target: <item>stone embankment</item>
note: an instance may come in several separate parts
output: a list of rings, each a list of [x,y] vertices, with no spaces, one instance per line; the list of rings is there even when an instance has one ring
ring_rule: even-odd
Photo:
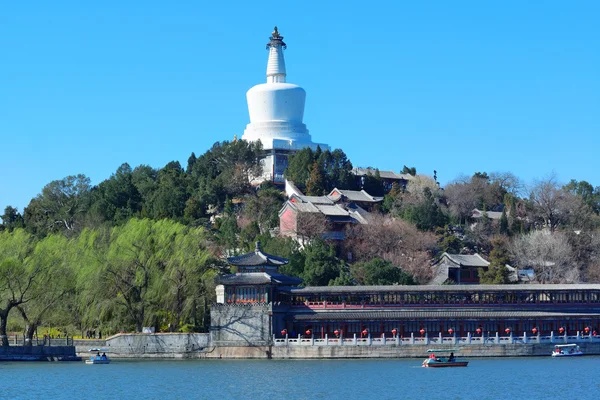
[[[427,358],[429,348],[458,348],[460,356],[471,357],[506,357],[529,356],[549,356],[556,343],[473,343],[469,344],[451,343],[364,345],[288,345],[264,346],[260,345],[232,346],[211,346],[210,334],[192,333],[188,334],[176,333],[161,333],[157,334],[119,334],[109,338],[105,341],[75,341],[78,356],[86,357],[90,355],[89,349],[95,347],[106,348],[111,358],[162,359],[308,359],[381,358]],[[585,355],[600,355],[600,342],[592,342],[581,340],[578,343]]]
[[[16,346],[0,347],[0,361],[79,361],[82,359],[76,354],[75,346],[39,346]]]

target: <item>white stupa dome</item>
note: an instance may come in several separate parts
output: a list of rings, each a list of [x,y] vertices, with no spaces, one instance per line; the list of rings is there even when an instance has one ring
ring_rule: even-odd
[[[249,141],[261,141],[265,150],[277,149],[296,150],[307,147],[315,149],[319,144],[312,142],[310,134],[303,121],[306,93],[304,89],[297,85],[286,82],[286,68],[282,50],[287,47],[276,27],[267,46],[269,50],[269,55],[266,74],[268,82],[252,87],[247,93],[247,99],[250,121],[245,130],[242,139]],[[328,145],[320,145],[323,150],[328,149]]]

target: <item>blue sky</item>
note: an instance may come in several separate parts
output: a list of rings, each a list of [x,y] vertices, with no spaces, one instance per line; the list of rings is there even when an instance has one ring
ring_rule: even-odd
[[[305,120],[313,139],[344,150],[355,165],[400,170],[405,164],[429,175],[436,169],[443,185],[463,173],[509,171],[529,182],[555,172],[563,183],[573,178],[600,185],[600,170],[597,166],[600,138],[600,1],[441,1],[415,2],[313,1],[283,2],[117,1],[87,2],[58,0],[5,2],[0,5],[0,213],[7,204],[22,209],[51,181],[82,172],[96,184],[109,177],[124,162],[161,167],[173,159],[184,164],[193,150],[199,156],[215,142],[240,137],[248,121],[245,93],[253,85],[264,82],[267,57],[265,45],[275,24],[289,45],[285,54],[289,81],[303,86],[307,92]]]

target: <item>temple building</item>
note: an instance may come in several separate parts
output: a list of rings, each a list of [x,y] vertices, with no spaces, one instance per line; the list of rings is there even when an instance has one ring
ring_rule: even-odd
[[[260,84],[253,87],[247,92],[247,99],[250,121],[245,130],[242,139],[248,141],[261,141],[265,154],[263,161],[263,173],[262,180],[271,180],[277,183],[284,183],[283,174],[288,164],[288,156],[298,150],[309,147],[315,150],[320,146],[321,150],[328,150],[329,146],[325,144],[314,143],[306,126],[303,122],[306,93],[304,89],[297,85],[286,82],[287,72],[283,52],[287,47],[276,26],[267,45],[269,52],[266,74],[266,83]]]

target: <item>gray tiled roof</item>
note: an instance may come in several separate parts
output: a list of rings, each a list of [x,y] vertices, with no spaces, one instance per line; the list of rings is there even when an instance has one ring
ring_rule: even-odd
[[[473,255],[463,255],[449,254],[444,252],[439,262],[443,260],[445,256],[451,261],[461,266],[478,267],[487,267],[490,263],[477,254]]]
[[[498,220],[502,217],[502,212],[489,211],[485,211],[487,217],[493,220]],[[479,218],[483,217],[483,215],[484,211],[476,209],[474,209],[472,214],[472,218]]]
[[[279,266],[287,264],[288,260],[284,258],[268,254],[261,251],[259,242],[256,245],[256,250],[253,252],[238,256],[231,257],[227,258],[227,263],[238,266]]]
[[[301,283],[302,279],[289,276],[277,273],[257,272],[250,273],[240,273],[222,276],[219,280],[220,284],[237,286],[240,285],[255,285],[275,283],[277,284],[294,286]]]
[[[396,173],[392,171],[379,170],[379,174],[381,178],[387,179],[402,180],[409,180],[413,179],[413,176],[409,174],[404,174]],[[352,170],[352,174],[359,176],[374,175],[376,171],[375,169],[363,168],[359,168],[357,167]]]
[[[315,206],[317,207],[320,212],[327,216],[349,216],[349,213],[343,208],[338,205],[326,205],[316,204]]]
[[[493,292],[520,292],[543,291],[561,291],[584,290],[593,290],[600,291],[600,284],[521,284],[517,285],[511,284],[506,285],[390,285],[368,286],[319,286],[300,288],[280,288],[281,291],[285,291],[296,295],[319,294],[335,294],[358,293],[368,294],[375,293],[404,293],[424,292],[428,293],[437,292],[463,292],[470,293]]]
[[[374,203],[383,201],[383,197],[378,197],[372,196],[363,190],[359,191],[349,190],[345,190],[334,188],[331,192],[327,197],[337,202],[343,195],[348,201],[357,202],[363,202]],[[333,193],[338,192],[335,194]]]
[[[346,321],[359,320],[400,320],[423,319],[479,319],[490,318],[513,319],[542,318],[553,318],[596,319],[600,317],[599,313],[582,313],[530,311],[495,311],[473,310],[462,311],[452,310],[411,311],[407,310],[379,311],[363,310],[365,311],[336,311],[305,313],[297,313],[292,316],[293,320],[302,321],[329,320],[342,320]]]
[[[332,205],[335,203],[329,197],[325,196],[307,196],[304,195],[300,196],[293,196],[299,198],[301,201],[309,203],[318,204],[325,204]]]

